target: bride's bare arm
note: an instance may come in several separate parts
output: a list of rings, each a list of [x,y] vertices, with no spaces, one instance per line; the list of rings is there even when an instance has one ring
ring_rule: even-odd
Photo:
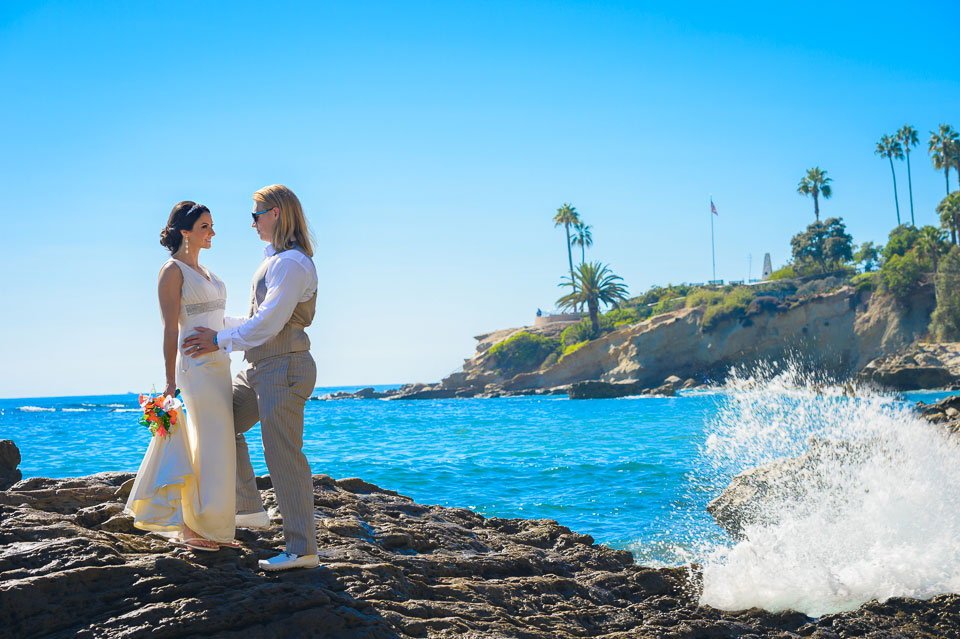
[[[173,396],[176,391],[176,361],[179,338],[179,320],[183,275],[179,267],[174,263],[168,263],[160,271],[158,286],[159,299],[163,329],[163,351],[165,370],[165,395]]]

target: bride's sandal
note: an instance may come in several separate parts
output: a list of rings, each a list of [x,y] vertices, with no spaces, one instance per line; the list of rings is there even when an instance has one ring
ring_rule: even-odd
[[[174,538],[170,540],[171,545],[182,547],[197,551],[212,552],[218,551],[220,547],[217,543],[200,537],[186,539]],[[212,546],[207,546],[197,542],[205,542],[215,544]]]
[[[236,541],[232,541],[230,542],[215,542],[222,548],[236,549],[240,549],[241,545]]]

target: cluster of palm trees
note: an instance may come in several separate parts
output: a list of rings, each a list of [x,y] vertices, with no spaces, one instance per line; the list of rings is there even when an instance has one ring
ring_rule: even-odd
[[[915,226],[912,192],[912,179],[910,169],[910,150],[919,144],[917,129],[909,125],[905,125],[892,135],[883,135],[877,144],[875,152],[878,156],[887,158],[890,164],[893,183],[898,227],[901,223],[895,169],[893,161],[906,159],[908,175],[908,184],[911,219],[911,225]],[[960,136],[949,124],[940,124],[937,131],[931,131],[928,143],[928,150],[935,169],[944,171],[947,197],[950,195],[949,171],[951,167],[955,167],[960,177]]]
[[[555,226],[564,226],[566,232],[568,259],[570,271],[572,278],[574,270],[572,258],[572,247],[579,245],[581,249],[581,264],[585,262],[585,248],[592,246],[592,227],[584,223],[575,208],[569,204],[565,203],[558,210],[553,219]],[[574,231],[571,236],[571,227]]]
[[[622,278],[613,274],[608,267],[598,262],[586,263],[585,258],[585,249],[593,244],[591,226],[584,223],[575,208],[565,202],[558,210],[553,219],[555,227],[563,225],[566,235],[566,244],[570,274],[569,280],[561,282],[560,286],[568,286],[572,291],[556,301],[559,309],[580,310],[587,307],[595,334],[599,332],[599,304],[615,305],[626,299],[627,288],[622,282]],[[572,259],[572,246],[581,246],[581,262],[575,270]]]

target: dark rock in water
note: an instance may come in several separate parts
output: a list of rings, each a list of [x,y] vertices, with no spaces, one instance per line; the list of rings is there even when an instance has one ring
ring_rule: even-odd
[[[918,343],[888,356],[876,358],[868,363],[858,374],[858,378],[894,390],[914,390],[950,387],[956,385],[960,379],[960,349],[957,344],[947,343]]]
[[[12,440],[0,440],[0,490],[4,490],[21,480],[22,476],[21,471],[17,468],[21,461],[21,456],[18,448]]]
[[[706,508],[720,527],[736,540],[742,538],[744,528],[749,525],[778,523],[773,519],[781,512],[797,513],[803,502],[803,489],[810,482],[821,482],[833,479],[817,476],[817,469],[825,467],[852,466],[865,458],[857,454],[870,444],[816,439],[811,439],[808,451],[799,457],[772,462],[736,475],[718,497],[708,503]]]
[[[920,637],[957,637],[960,633],[960,598],[952,594],[925,601],[902,599],[868,603],[856,611],[813,620],[796,612],[722,611],[696,605],[696,567],[654,569],[635,565],[629,552],[596,545],[590,536],[576,533],[552,520],[488,519],[467,509],[423,505],[354,477],[337,481],[325,475],[313,476],[320,567],[274,574],[260,571],[256,561],[284,549],[279,520],[268,531],[237,530],[242,549],[196,554],[134,529],[120,497],[131,473],[103,473],[83,479],[29,479],[0,494],[0,637],[103,638],[172,637],[241,638],[329,637],[335,639],[482,638],[569,639],[582,637],[675,639],[679,638]],[[269,511],[277,508],[274,493],[270,488],[261,492]]]
[[[586,399],[615,398],[633,395],[640,395],[644,389],[641,384],[634,382],[604,382],[597,380],[576,382],[569,385],[568,393],[569,399]]]
[[[942,426],[949,433],[956,435],[960,435],[960,395],[953,395],[931,404],[929,404],[919,401],[914,405],[921,417],[934,424]]]
[[[399,392],[391,396],[390,399],[395,400],[439,399],[446,399],[453,398],[458,396],[458,389],[452,388],[445,388],[441,384],[429,385],[418,384],[406,390],[402,387]]]

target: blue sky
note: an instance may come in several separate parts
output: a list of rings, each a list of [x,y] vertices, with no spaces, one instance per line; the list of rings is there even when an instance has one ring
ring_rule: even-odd
[[[709,196],[717,204],[717,272],[727,280],[758,275],[765,251],[778,266],[788,259],[789,238],[813,220],[812,203],[795,192],[806,169],[819,164],[834,180],[834,198],[822,203],[823,216],[843,216],[856,241],[882,242],[895,221],[889,166],[872,152],[879,137],[909,122],[921,132],[912,163],[916,222],[932,223],[945,186],[925,152],[928,132],[942,122],[960,126],[960,66],[948,30],[959,21],[960,6],[953,2],[844,4],[812,10],[810,4],[630,3],[513,2],[351,3],[22,2],[0,4],[0,70],[5,84],[0,116],[5,151],[0,158],[6,225],[0,259],[7,275],[7,308],[0,325],[10,337],[0,378],[4,397],[141,391],[163,383],[155,277],[166,255],[157,237],[174,202],[191,198],[211,207],[218,235],[201,260],[228,284],[228,311],[242,315],[261,246],[249,224],[250,193],[269,183],[285,183],[300,195],[318,241],[321,296],[312,335],[321,385],[435,381],[458,367],[482,332],[530,323],[537,308],[551,310],[566,263],[563,234],[550,220],[561,203],[571,202],[593,228],[595,244],[587,258],[607,262],[635,294],[653,285],[710,278]],[[902,212],[908,216],[905,164],[897,165]]]

